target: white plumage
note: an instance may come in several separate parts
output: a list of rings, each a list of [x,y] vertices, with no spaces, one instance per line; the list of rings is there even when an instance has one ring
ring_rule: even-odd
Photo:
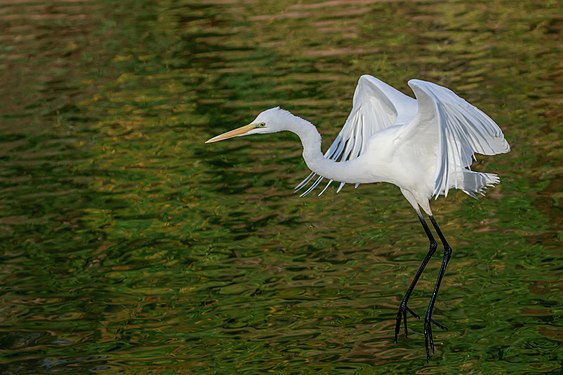
[[[412,159],[413,153],[420,164],[428,164],[420,158],[435,160],[433,196],[447,195],[450,188],[460,189],[472,196],[483,191],[487,187],[500,181],[495,174],[473,172],[469,169],[476,153],[490,155],[508,152],[510,148],[497,124],[484,113],[445,87],[419,80],[410,80],[408,84],[416,95],[417,101],[374,77],[367,75],[362,75],[355,90],[352,110],[342,129],[325,154],[326,158],[337,161],[349,161],[357,158],[367,151],[368,141],[383,130],[390,127],[398,127],[394,142],[405,162]],[[307,195],[321,183],[324,177],[313,172],[296,187],[297,191],[309,186],[301,195]],[[320,196],[334,180],[330,180],[319,194]],[[345,183],[341,183],[337,191],[341,190]]]

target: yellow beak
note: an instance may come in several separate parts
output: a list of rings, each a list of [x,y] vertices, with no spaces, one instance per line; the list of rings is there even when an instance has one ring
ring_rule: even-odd
[[[211,143],[220,141],[239,136],[243,136],[244,135],[251,130],[257,127],[256,126],[255,124],[249,124],[233,130],[227,132],[214,137],[206,141],[205,143]]]

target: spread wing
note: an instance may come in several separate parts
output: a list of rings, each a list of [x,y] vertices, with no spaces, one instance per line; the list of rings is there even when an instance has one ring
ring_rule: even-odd
[[[362,75],[355,90],[352,110],[343,127],[325,154],[325,158],[337,161],[348,161],[359,157],[365,149],[371,136],[377,132],[392,125],[406,122],[410,120],[416,112],[417,106],[416,101],[385,83],[370,75]],[[313,172],[297,186],[295,190],[301,190],[311,183],[301,196],[307,195],[323,181],[324,177],[320,176]],[[330,180],[319,195],[323,193],[334,180]],[[340,191],[345,184],[341,183],[337,191]]]
[[[447,88],[428,82],[419,80],[411,80],[407,83],[412,88],[418,102],[418,112],[411,122],[402,129],[397,140],[422,144],[426,143],[437,142],[437,159],[434,190],[433,194],[436,198],[441,194],[447,195],[449,188],[460,188],[471,195],[481,187],[495,182],[496,176],[490,174],[470,172],[469,168],[474,159],[474,153],[493,155],[510,151],[510,147],[498,125],[484,113],[463,99]],[[464,178],[468,180],[470,176],[483,180],[475,183],[476,187],[469,189],[464,188],[469,181],[464,185]]]

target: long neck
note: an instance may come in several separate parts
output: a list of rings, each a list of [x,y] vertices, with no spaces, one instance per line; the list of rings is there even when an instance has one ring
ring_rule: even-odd
[[[350,162],[336,162],[324,157],[321,150],[321,136],[314,125],[305,120],[295,116],[295,121],[288,125],[288,130],[296,134],[300,139],[303,146],[303,157],[308,167],[314,172],[323,177],[337,181],[349,183],[353,183],[360,182],[360,176],[355,168],[350,168]]]

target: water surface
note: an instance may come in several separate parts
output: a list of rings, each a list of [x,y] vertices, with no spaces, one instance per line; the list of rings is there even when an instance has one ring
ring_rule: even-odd
[[[50,1],[6,2],[0,10],[0,371],[7,374],[68,373],[258,374],[487,373],[559,373],[563,359],[561,321],[560,194],[561,81],[560,76],[561,7],[554,1],[483,1],[465,2],[385,1]],[[327,146],[347,117],[356,80],[363,73],[370,73],[411,95],[406,81],[416,77],[448,86],[495,118],[513,147],[510,154],[479,158],[476,169],[499,173],[503,182],[478,201],[457,192],[432,203],[436,217],[454,249],[434,314],[449,330],[435,330],[436,352],[427,364],[421,322],[411,318],[409,338],[393,343],[395,310],[426,251],[427,241],[412,210],[397,188],[380,183],[299,198],[292,189],[308,173],[297,138],[289,133],[240,139],[205,146],[207,138],[248,122],[262,110],[279,104],[318,125]],[[440,264],[440,253],[431,262],[409,304],[419,313],[425,310]]]

